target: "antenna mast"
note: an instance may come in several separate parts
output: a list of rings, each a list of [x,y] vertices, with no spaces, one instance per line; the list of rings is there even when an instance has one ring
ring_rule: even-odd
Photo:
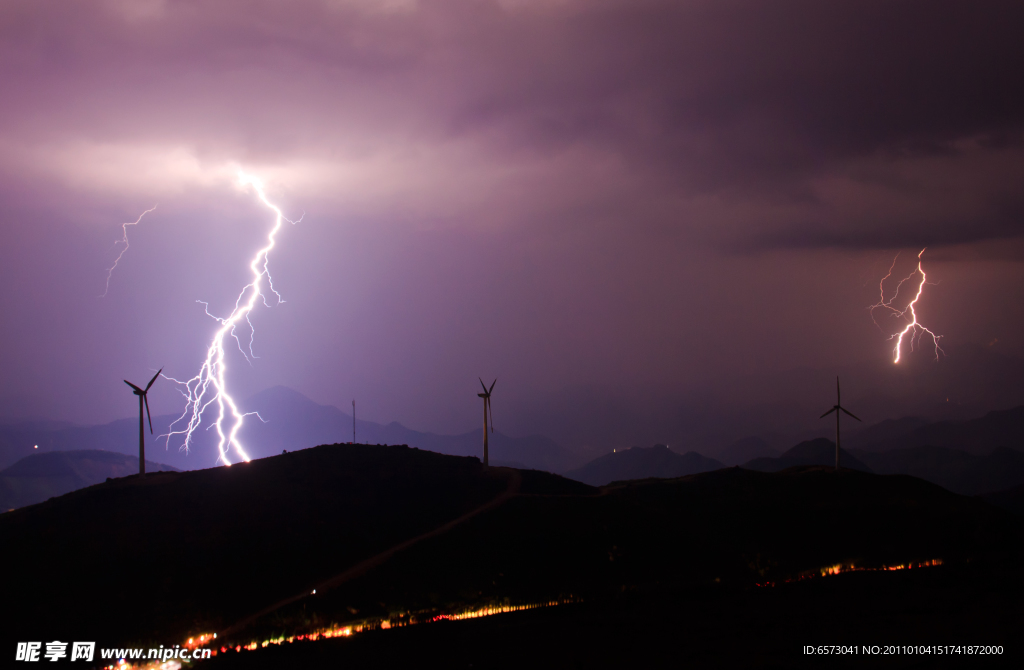
[[[356,442],[356,430],[355,425],[356,427],[355,408],[355,401],[353,398],[352,403],[352,407],[353,429],[353,444],[357,443]]]

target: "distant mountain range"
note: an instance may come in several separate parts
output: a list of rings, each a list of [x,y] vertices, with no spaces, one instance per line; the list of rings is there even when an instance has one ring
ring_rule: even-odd
[[[913,417],[883,421],[843,437],[843,467],[883,474],[911,474],[966,495],[986,494],[1024,484],[1024,407],[991,412],[975,419],[933,422]],[[834,442],[824,438],[804,441],[781,454],[766,438],[751,436],[732,443],[715,460],[692,450],[682,455],[662,445],[648,448],[616,449],[581,466],[579,456],[541,435],[514,438],[496,432],[490,436],[491,464],[555,472],[595,486],[618,480],[677,477],[734,465],[760,471],[776,471],[799,465],[834,465]],[[317,404],[296,391],[278,386],[259,393],[246,400],[244,410],[258,412],[263,421],[252,416],[240,436],[251,458],[260,458],[319,445],[350,442],[352,433],[352,416],[335,407]],[[137,419],[131,418],[96,426],[75,426],[57,422],[33,422],[0,427],[0,467],[8,467],[23,458],[55,452],[113,452],[121,456],[125,475],[137,471]],[[357,441],[372,444],[402,444],[443,454],[481,457],[482,429],[456,435],[442,435],[412,430],[396,422],[382,424],[359,420],[355,424]],[[203,469],[217,465],[215,434],[199,430],[188,455],[180,450],[180,438],[165,447],[165,440],[147,435],[147,455],[166,466],[151,465],[147,468]],[[16,493],[27,488],[4,488],[8,508],[70,490],[69,486],[86,486],[118,473],[68,478],[66,467],[53,460],[53,483],[33,485],[38,493]],[[156,434],[167,433],[175,415],[153,417]],[[97,461],[92,467],[105,472],[116,464]]]
[[[1002,446],[983,456],[945,447],[921,446],[878,453],[854,451],[874,472],[881,474],[909,474],[938,484],[951,491],[967,495],[986,494],[1024,484],[1024,452],[1016,451]]]
[[[751,460],[742,466],[747,469],[765,472],[777,472],[792,467],[814,465],[835,466],[835,442],[822,438],[817,439],[801,442],[778,457],[763,457]],[[865,472],[872,472],[870,468],[845,449],[840,449],[840,467]]]
[[[992,410],[1003,410],[1024,405],[1024,359],[1002,355],[988,346],[950,344],[939,362],[928,356],[913,356],[896,365],[886,356],[838,367],[781,370],[740,377],[726,375],[703,379],[682,379],[653,384],[631,393],[594,385],[573,386],[505,409],[503,416],[579,452],[587,451],[591,459],[623,446],[664,443],[681,452],[694,450],[729,464],[722,450],[744,437],[758,436],[780,452],[804,440],[830,436],[835,424],[818,417],[835,403],[836,376],[841,377],[844,405],[870,426],[888,419],[915,417],[926,422],[968,420]],[[855,422],[849,421],[849,444],[844,431],[843,447],[855,448]]]
[[[39,453],[28,456],[0,472],[0,512],[30,505],[114,478],[137,474],[139,470],[139,457],[99,450],[80,450],[61,452]],[[146,472],[169,471],[178,470],[146,459]]]
[[[946,447],[978,455],[988,454],[1001,447],[1019,450],[1024,449],[1024,406],[1006,410],[990,412],[981,417],[967,420],[928,423],[920,419],[909,418],[892,421],[884,421],[854,435],[849,440],[849,446],[863,451],[880,452],[922,446]]]
[[[752,436],[737,441],[724,448],[718,455],[718,459],[727,466],[740,465],[759,457],[776,457],[781,453],[770,445],[767,441],[760,437]]]
[[[880,452],[841,449],[841,467],[880,474],[902,474],[914,476],[942,486],[951,491],[965,495],[978,495],[1001,491],[1024,484],[1024,452],[1001,447],[981,456],[946,447],[919,446]],[[747,469],[774,472],[797,466],[814,465],[834,466],[835,442],[821,438],[798,444],[778,457],[764,457],[751,460],[741,466]]]
[[[251,416],[239,436],[250,458],[259,458],[320,445],[350,442],[352,434],[352,416],[335,407],[317,404],[296,391],[278,385],[252,396],[243,404],[246,412],[258,412],[263,421]],[[5,467],[32,453],[92,449],[138,456],[138,419],[131,418],[95,426],[72,426],[43,422],[26,423],[0,427],[0,467]],[[399,444],[449,455],[482,457],[482,428],[459,435],[440,435],[412,430],[396,422],[385,425],[357,419],[355,426],[357,441],[370,444]],[[496,432],[490,436],[491,464],[559,472],[576,464],[576,456],[548,438],[539,435],[515,438]],[[181,439],[164,440],[147,434],[147,455],[185,471],[217,466],[216,434],[202,429],[196,433],[189,454],[180,450]],[[153,416],[156,435],[169,432],[176,415]],[[235,463],[240,459],[234,453],[229,455]]]
[[[615,451],[592,461],[580,468],[564,472],[562,476],[595,486],[601,486],[615,481],[654,478],[672,478],[716,470],[725,467],[721,462],[692,451],[682,455],[675,453],[665,446],[660,444],[649,448],[635,447]]]

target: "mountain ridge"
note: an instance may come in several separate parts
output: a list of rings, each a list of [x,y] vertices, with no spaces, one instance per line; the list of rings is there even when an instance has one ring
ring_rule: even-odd
[[[835,442],[824,438],[818,438],[799,443],[778,457],[761,457],[748,462],[741,466],[746,469],[767,472],[776,472],[798,466],[835,466]],[[872,473],[871,469],[845,449],[840,448],[840,468]]]
[[[316,403],[297,391],[283,386],[275,386],[250,396],[242,405],[245,412],[257,411],[262,419],[250,419],[238,435],[250,458],[259,458],[321,445],[349,441],[352,433],[352,417],[336,407]],[[71,451],[90,449],[132,455],[138,452],[137,418],[127,418],[93,426],[62,426],[52,429],[36,423],[20,424],[14,428],[0,426],[0,467],[6,467],[34,452],[33,445],[39,445],[38,452]],[[410,429],[395,421],[385,425],[357,419],[355,423],[357,440],[366,444],[407,444],[413,447],[449,455],[482,456],[482,428],[456,435],[440,435]],[[495,464],[515,463],[530,468],[558,472],[574,464],[576,455],[540,434],[513,438],[496,431],[490,438],[491,457]],[[156,436],[147,436],[147,454],[181,470],[203,469],[218,466],[216,435],[206,431],[197,431],[189,454],[163,438],[179,415],[166,414],[152,417]],[[242,460],[235,452],[229,450],[229,458],[234,462]]]
[[[725,467],[721,462],[693,451],[682,454],[673,451],[665,445],[658,444],[651,447],[633,447],[626,449],[619,449],[591,461],[582,467],[562,473],[566,477],[594,486],[601,486],[617,481],[657,478],[670,479],[719,469]]]

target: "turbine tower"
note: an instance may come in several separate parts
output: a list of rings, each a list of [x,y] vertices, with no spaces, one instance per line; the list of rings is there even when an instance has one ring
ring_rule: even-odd
[[[840,425],[839,421],[841,412],[845,413],[852,418],[860,422],[862,421],[857,417],[841,406],[840,399],[840,392],[839,379],[837,375],[837,403],[828,411],[818,418],[823,418],[834,412],[836,413],[836,439],[835,468],[837,472],[839,468],[840,438]]]
[[[147,393],[155,381],[162,371],[162,367],[143,389],[125,380],[124,381],[133,389],[133,393],[139,397],[139,409],[140,413],[139,432],[139,457],[140,477],[145,475],[144,425],[143,408],[145,408],[146,415],[149,419],[149,424],[152,435],[153,431],[151,417],[149,410]]]
[[[483,462],[486,467],[489,463],[488,444],[488,413],[491,409],[490,399],[493,388],[496,383],[496,378],[489,389],[480,378],[480,382],[483,387],[484,393],[478,394],[484,401],[483,445]],[[491,415],[491,432],[493,432],[493,413]]]

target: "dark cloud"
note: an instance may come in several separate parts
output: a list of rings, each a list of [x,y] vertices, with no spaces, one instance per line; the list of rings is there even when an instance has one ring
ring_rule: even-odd
[[[621,176],[644,180],[641,194],[629,189],[621,198],[673,202],[714,194],[729,203],[755,203],[769,215],[725,225],[710,241],[732,246],[738,236],[770,245],[894,246],[931,228],[930,240],[952,243],[1021,234],[1016,185],[995,189],[964,216],[946,217],[942,208],[901,219],[884,211],[902,199],[901,179],[915,181],[924,200],[942,167],[912,173],[922,160],[944,157],[954,173],[965,142],[998,164],[996,170],[1023,170],[1024,48],[1016,30],[1024,23],[1024,7],[1012,2],[668,2],[640,1],[507,4],[465,0],[442,3],[326,2],[154,3],[143,11],[113,2],[104,13],[84,4],[10,3],[4,9],[5,78],[11,89],[5,120],[27,142],[61,134],[100,141],[185,143],[198,155],[273,162],[304,154],[330,161],[407,147],[473,144],[476,162],[541,163],[585,149],[577,161],[615,163]],[[890,193],[861,218],[850,218],[844,200],[825,201],[820,191],[834,180],[872,180],[895,166],[910,172],[875,185]],[[685,208],[647,221],[650,226],[673,225]],[[599,182],[575,200],[601,199],[608,186]],[[943,182],[934,188],[945,193],[958,187]],[[456,172],[472,167],[439,165]]]

